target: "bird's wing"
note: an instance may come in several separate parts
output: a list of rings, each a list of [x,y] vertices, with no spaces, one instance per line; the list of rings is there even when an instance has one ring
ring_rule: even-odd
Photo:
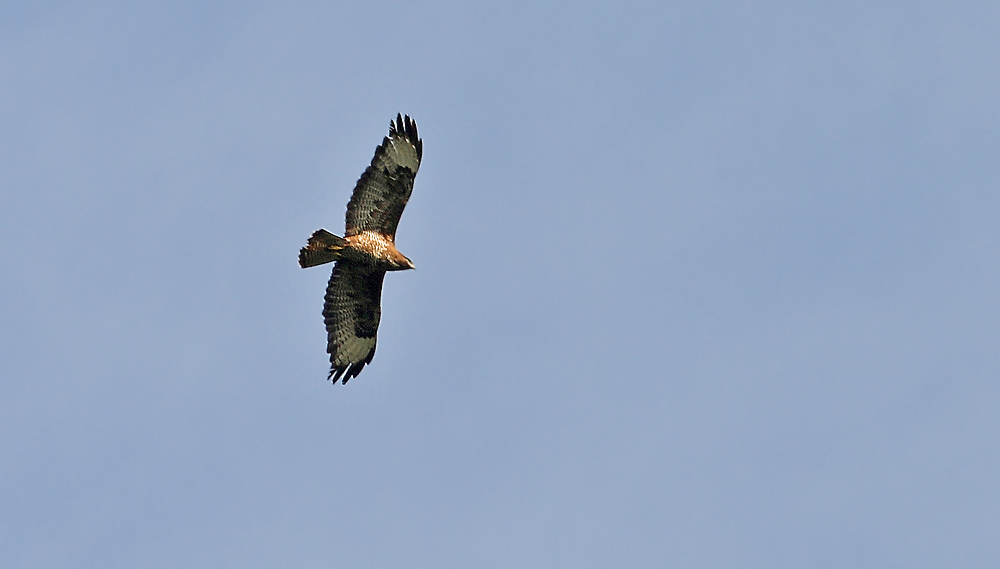
[[[335,382],[342,377],[345,384],[349,379],[358,375],[367,363],[371,363],[376,347],[376,336],[381,314],[380,299],[385,271],[357,263],[338,261],[335,265],[327,288],[323,313],[328,334],[327,350],[330,355],[331,369],[329,376]]]
[[[358,181],[348,204],[346,219],[346,235],[351,236],[366,231],[374,231],[393,238],[403,210],[411,194],[415,177],[419,168],[422,152],[422,142],[418,136],[416,123],[409,116],[403,117],[397,114],[397,120],[391,121],[389,134],[377,149],[370,165]]]

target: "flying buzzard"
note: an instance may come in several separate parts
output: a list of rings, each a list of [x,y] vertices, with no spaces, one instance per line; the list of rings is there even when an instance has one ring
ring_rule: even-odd
[[[381,314],[380,301],[383,279],[387,271],[414,269],[413,263],[396,249],[394,240],[398,222],[411,193],[422,155],[422,142],[419,138],[415,121],[398,115],[396,121],[390,121],[389,134],[377,149],[371,163],[357,183],[347,207],[345,237],[341,238],[323,229],[317,230],[299,252],[299,265],[305,268],[336,261],[326,292],[323,313],[328,336],[327,351],[330,355],[331,369],[328,377],[335,383],[342,378],[345,384],[371,362],[376,348],[376,336]]]

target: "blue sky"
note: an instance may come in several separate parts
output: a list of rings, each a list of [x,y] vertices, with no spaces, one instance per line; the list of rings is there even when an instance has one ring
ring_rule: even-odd
[[[989,2],[701,2],[321,3],[307,2],[14,2],[0,6],[0,537],[1,555],[11,567],[997,567],[1000,529],[1000,190],[1000,8]],[[296,251],[317,227],[340,233],[349,192],[398,111],[415,117],[424,141],[424,160],[396,242],[419,270],[387,275],[376,359],[348,385],[329,385],[321,309],[328,268],[299,270]]]

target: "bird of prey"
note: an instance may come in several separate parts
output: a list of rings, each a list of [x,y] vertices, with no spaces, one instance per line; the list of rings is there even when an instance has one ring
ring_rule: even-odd
[[[315,231],[299,254],[299,265],[305,268],[336,261],[326,291],[323,313],[327,332],[327,351],[330,355],[331,369],[328,378],[335,383],[342,378],[344,385],[371,362],[376,348],[376,336],[381,314],[380,300],[384,276],[387,271],[414,269],[414,264],[395,247],[395,234],[399,220],[411,193],[422,155],[422,142],[418,136],[416,123],[408,116],[397,115],[396,121],[390,121],[389,134],[377,148],[370,164],[357,183],[347,207],[345,237],[339,237],[323,229]]]

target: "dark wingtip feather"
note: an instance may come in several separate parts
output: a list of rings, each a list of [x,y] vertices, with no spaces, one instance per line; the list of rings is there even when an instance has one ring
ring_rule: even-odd
[[[342,379],[342,384],[346,384],[352,378],[357,377],[367,362],[364,361],[337,367],[333,367],[328,375],[328,379],[332,380],[332,383],[335,384]]]
[[[416,125],[415,121],[410,118],[407,114],[404,119],[404,130],[408,139],[414,140],[418,140]]]
[[[402,115],[398,112],[396,119],[390,121],[389,137],[399,137],[404,138],[416,148],[418,158],[422,158],[422,141],[419,137],[416,121],[407,115]],[[388,138],[383,141],[383,145],[388,144]]]
[[[332,366],[328,376],[328,380],[332,380],[332,384],[336,384],[342,377],[342,384],[346,384],[351,379],[358,376],[367,364],[370,364],[374,356],[376,348],[374,346],[364,360],[341,366]]]
[[[405,136],[405,132],[406,132],[402,115],[398,112],[396,119],[390,121],[389,136]]]
[[[358,362],[352,364],[345,375],[343,379],[343,384],[347,383],[349,379],[353,378],[358,376],[365,365],[365,362]]]
[[[332,380],[332,384],[336,384],[347,368],[347,365],[342,367],[332,367],[328,375],[328,380]]]

